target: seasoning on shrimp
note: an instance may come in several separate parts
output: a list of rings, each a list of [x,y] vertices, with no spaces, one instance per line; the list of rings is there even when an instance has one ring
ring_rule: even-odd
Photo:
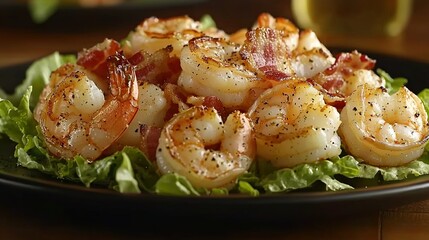
[[[199,106],[190,108],[178,114],[167,123],[162,130],[156,155],[158,167],[163,174],[174,172],[186,177],[194,186],[207,188],[228,187],[232,187],[239,175],[247,171],[254,159],[255,151],[255,144],[252,126],[249,118],[243,113],[236,111],[230,114],[224,124],[220,116],[214,108],[207,108],[203,106]]]
[[[198,37],[206,35],[216,37],[222,37],[227,38],[228,36],[224,32],[214,28],[203,30],[200,22],[194,20],[187,16],[179,16],[177,17],[167,18],[163,19],[154,17],[148,18],[136,27],[135,31],[131,32],[127,38],[124,45],[124,50],[127,56],[132,55],[142,50],[152,53],[169,45],[173,47],[172,55],[179,56],[183,46],[187,45],[189,40],[195,37]]]
[[[56,156],[67,159],[80,155],[90,161],[96,160],[109,147],[116,141],[127,128],[137,112],[138,88],[134,69],[124,56],[119,53],[107,58],[109,77],[109,92],[105,93],[96,85],[96,81],[103,81],[80,66],[70,64],[64,65],[51,74],[51,83],[44,90],[35,111],[35,118],[39,123],[49,151]]]
[[[183,69],[177,84],[190,93],[199,96],[215,96],[220,99],[224,106],[228,108],[241,109],[246,109],[253,101],[252,97],[254,92],[259,92],[272,86],[270,82],[260,80],[254,73],[245,67],[243,62],[239,53],[240,46],[222,39],[205,36],[203,37],[195,38],[189,41],[189,45],[183,48],[180,60],[182,69]]]
[[[403,87],[393,95],[389,95],[384,88],[373,88],[368,85],[361,85],[347,98],[347,102],[341,113],[341,118],[342,122],[340,129],[344,145],[351,154],[369,164],[379,166],[399,166],[416,159],[420,157],[429,138],[429,133],[428,116],[420,99],[405,87]]]
[[[255,102],[251,107],[248,112],[254,124],[254,128],[257,146],[257,156],[262,159],[270,161],[275,167],[291,167],[303,163],[308,163],[337,156],[341,153],[341,141],[337,133],[338,128],[341,122],[339,113],[335,108],[324,103],[322,94],[313,87],[307,82],[300,79],[295,79],[284,81],[272,88],[265,91]]]

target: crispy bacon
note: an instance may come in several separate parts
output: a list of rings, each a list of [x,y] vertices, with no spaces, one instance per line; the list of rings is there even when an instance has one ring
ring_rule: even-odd
[[[335,63],[330,67],[323,72],[314,77],[314,81],[321,85],[325,89],[329,92],[335,94],[342,94],[342,87],[346,84],[344,79],[352,75],[353,72],[360,69],[364,69],[369,70],[373,69],[375,65],[375,61],[367,56],[360,53],[355,50],[350,53],[346,52],[341,53],[337,55]]]
[[[120,44],[116,41],[111,39],[106,39],[101,43],[99,43],[89,49],[85,49],[79,52],[77,59],[77,64],[93,72],[104,79],[106,79],[108,74],[108,69],[106,60],[110,56],[114,55],[121,50]]]
[[[136,74],[137,78],[140,83],[144,82],[148,82],[156,85],[162,88],[164,88],[166,84],[170,83],[174,84],[176,83],[181,71],[180,62],[179,58],[174,56],[170,56],[170,54],[173,50],[173,46],[167,46],[166,48],[158,50],[152,54],[142,51],[136,53],[132,56],[129,59],[132,64],[136,66]]]
[[[187,99],[188,95],[182,88],[175,84],[170,83],[166,83],[164,89],[164,95],[169,103],[169,107],[163,121],[167,121],[172,118],[175,114],[179,112],[179,103],[185,103]]]
[[[311,84],[323,94],[325,103],[334,107],[335,107],[340,110],[345,106],[345,97],[341,94],[333,92],[330,92],[328,89],[312,80],[313,79],[307,79],[307,82],[311,83]],[[332,81],[332,84],[342,84],[344,82],[336,82]],[[334,85],[330,88],[330,89],[335,87]]]
[[[247,38],[240,52],[242,59],[244,59],[248,67],[266,78],[274,80],[284,80],[290,76],[285,71],[287,68],[287,57],[291,54],[285,42],[282,38],[282,34],[280,32],[270,28],[258,28],[247,32],[246,36]]]
[[[226,118],[228,114],[223,104],[219,98],[215,96],[206,96],[208,97],[204,97],[204,101],[203,101],[202,105],[208,107],[212,107],[216,109],[219,114],[222,118],[222,119],[226,119]]]
[[[370,70],[374,68],[376,61],[370,58],[366,55],[362,54],[355,50],[350,53],[348,52],[344,52],[337,55],[335,63],[329,68],[325,70],[325,74],[330,75],[337,73],[341,74],[344,76],[349,76],[353,71],[361,69],[365,69]]]
[[[336,107],[340,109],[345,105],[345,97],[343,89],[346,83],[345,79],[353,74],[353,72],[357,70],[362,69],[370,70],[374,68],[375,64],[375,60],[371,59],[366,55],[360,53],[355,50],[351,52],[345,52],[341,53],[336,56],[336,60],[334,64],[323,72],[318,74],[309,81],[324,94],[325,101],[329,104]]]
[[[143,125],[140,125],[141,143],[140,148],[145,154],[149,159],[151,161],[156,161],[156,150],[158,146],[158,142],[161,132],[162,128],[154,126],[149,126],[145,124],[141,124]]]

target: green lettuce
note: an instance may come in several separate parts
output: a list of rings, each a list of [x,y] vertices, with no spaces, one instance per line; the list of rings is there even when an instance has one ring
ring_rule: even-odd
[[[319,181],[324,184],[327,191],[333,191],[349,189],[353,189],[355,187],[345,183],[336,179],[336,176],[342,175],[350,179],[355,178],[374,179],[379,173],[383,181],[396,181],[405,179],[411,176],[419,176],[429,174],[429,155],[427,151],[420,158],[400,167],[386,167],[388,168],[377,167],[361,163],[352,156],[348,155],[341,157],[336,157],[329,160],[325,160],[313,163],[303,164],[297,166],[293,168],[286,168],[277,170],[269,174],[261,180],[260,185],[265,191],[273,193],[289,191],[311,187],[315,182]]]
[[[200,196],[200,192],[198,192],[186,178],[178,174],[174,173],[170,173],[162,176],[157,182],[155,186],[155,191],[157,194],[164,195],[187,196]]]
[[[340,174],[350,178],[362,176],[373,177],[375,172],[364,171],[364,170],[356,159],[350,156],[346,156],[341,158],[334,158],[330,160],[325,160],[314,163],[302,164],[292,168],[286,168],[275,171],[269,174],[261,180],[260,184],[266,192],[281,192],[288,191],[310,187],[312,185],[317,181],[325,183],[327,190],[335,190],[350,189],[354,187],[344,184],[333,178],[336,175]]]
[[[21,84],[16,87],[14,94],[10,95],[6,95],[3,93],[0,97],[6,99],[10,100],[16,106],[22,98],[24,94],[31,85],[32,88],[32,94],[29,100],[30,109],[34,109],[34,108],[38,101],[40,95],[42,91],[46,84],[48,84],[51,72],[66,63],[72,63],[76,61],[76,57],[73,55],[62,55],[57,52],[51,54],[36,61],[30,65],[26,72],[25,78]]]
[[[29,3],[28,7],[30,12],[30,14],[34,22],[38,23],[42,23],[44,22],[51,16],[55,13],[59,6],[60,2],[60,0],[30,0]]]
[[[424,106],[426,111],[428,114],[429,116],[429,88],[427,88],[423,90],[417,95],[421,100]]]
[[[392,78],[388,73],[381,69],[377,69],[376,71],[379,76],[383,79],[385,80],[386,85],[386,89],[387,89],[389,94],[392,94],[398,91],[401,87],[405,85],[408,81],[406,78],[400,77],[396,78]]]
[[[200,20],[201,25],[201,29],[199,30],[203,31],[212,28],[216,28],[216,24],[214,20],[210,15],[206,14],[202,16]]]

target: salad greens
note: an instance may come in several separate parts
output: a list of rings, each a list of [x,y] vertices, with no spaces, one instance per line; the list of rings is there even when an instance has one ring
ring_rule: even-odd
[[[385,80],[387,89],[389,94],[392,94],[396,92],[403,86],[407,83],[408,80],[405,78],[400,77],[398,78],[393,78],[386,72],[381,69],[377,69],[376,71],[379,76],[383,79]]]
[[[208,190],[194,187],[186,178],[177,174],[160,175],[155,167],[138,148],[126,147],[120,151],[90,164],[83,158],[79,156],[67,161],[56,158],[50,155],[44,145],[43,137],[37,124],[33,117],[32,111],[43,88],[49,82],[49,73],[64,63],[76,61],[73,56],[55,53],[33,63],[26,72],[26,78],[12,95],[1,94],[0,105],[0,136],[5,135],[16,144],[14,155],[17,160],[17,164],[23,167],[40,171],[53,176],[57,178],[81,183],[87,187],[98,186],[113,189],[122,193],[136,193],[145,192],[166,195],[188,196],[211,195],[226,195],[230,193],[238,193],[257,196],[263,193],[275,193],[310,188],[317,183],[322,183],[326,189],[334,191],[353,188],[351,181],[345,182],[341,179],[373,179],[380,178],[385,181],[401,180],[409,177],[429,174],[429,148],[427,144],[424,154],[418,159],[400,167],[380,168],[361,163],[352,156],[347,155],[308,164],[302,164],[292,168],[276,169],[267,162],[263,161],[256,161],[247,173],[240,176],[237,182],[230,191],[224,188]],[[388,82],[389,91],[394,92],[407,81],[403,79],[393,79],[383,70],[376,71]],[[429,109],[429,89],[425,89],[417,95],[422,99],[427,112]]]

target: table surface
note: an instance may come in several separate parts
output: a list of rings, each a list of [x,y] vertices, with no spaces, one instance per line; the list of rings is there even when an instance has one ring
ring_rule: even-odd
[[[429,197],[425,200],[382,210],[365,212],[344,218],[309,222],[300,222],[290,225],[268,222],[251,228],[226,226],[221,223],[206,226],[205,231],[192,231],[192,225],[185,229],[176,229],[172,231],[166,231],[161,228],[145,229],[145,226],[139,226],[140,231],[123,229],[109,225],[95,224],[81,225],[78,219],[68,219],[58,206],[48,206],[41,204],[41,208],[52,209],[46,212],[23,206],[25,201],[15,200],[21,196],[18,192],[8,191],[2,192],[0,206],[0,239],[74,239],[78,237],[82,239],[136,239],[141,237],[156,238],[181,237],[191,238],[206,237],[248,238],[255,239],[262,238],[283,239],[289,237],[303,239],[426,239],[429,235]],[[31,61],[56,51],[65,52],[74,52],[91,46],[107,37],[121,39],[143,19],[150,16],[166,17],[186,14],[196,19],[208,12],[216,21],[219,27],[231,32],[241,27],[251,26],[259,12],[268,12],[275,16],[292,17],[288,1],[260,1],[256,0],[246,1],[206,1],[197,5],[178,6],[166,8],[130,8],[91,10],[63,9],[56,14],[46,23],[38,25],[31,22],[25,8],[18,6],[0,6],[0,67]],[[356,48],[363,52],[367,51],[381,53],[429,63],[429,30],[428,24],[429,1],[415,0],[410,23],[402,34],[393,38],[378,36],[318,36],[328,47]],[[246,10],[242,11],[244,4]]]

